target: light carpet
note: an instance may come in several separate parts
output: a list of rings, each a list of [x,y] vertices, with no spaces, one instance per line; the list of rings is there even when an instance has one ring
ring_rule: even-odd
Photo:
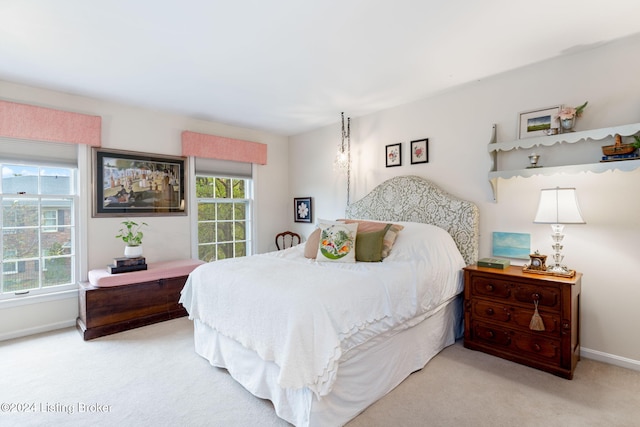
[[[7,426],[256,426],[286,426],[290,425],[277,417],[270,402],[256,398],[235,382],[225,370],[215,368],[194,352],[192,323],[185,317],[85,342],[74,328],[66,329],[0,343],[0,425]],[[465,348],[458,342],[440,353],[422,370],[411,375],[402,384],[350,422],[347,427],[418,426],[640,426],[640,373],[590,360],[580,361],[571,381]]]

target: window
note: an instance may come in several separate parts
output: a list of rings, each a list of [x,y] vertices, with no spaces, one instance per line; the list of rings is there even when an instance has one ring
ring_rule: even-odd
[[[0,283],[0,299],[8,299],[17,295],[46,293],[67,289],[76,285],[76,274],[75,237],[76,233],[75,214],[77,202],[77,168],[53,166],[38,164],[0,163],[2,174],[0,181],[0,221],[2,232],[0,239],[0,248],[2,252]]]
[[[198,252],[198,258],[206,262],[229,258],[245,256],[251,253],[251,218],[252,180],[247,178],[233,178],[196,174],[196,181]]]

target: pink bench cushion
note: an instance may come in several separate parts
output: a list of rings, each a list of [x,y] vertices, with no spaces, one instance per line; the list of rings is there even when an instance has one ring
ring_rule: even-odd
[[[198,260],[188,259],[154,263],[149,263],[146,270],[115,274],[110,274],[107,269],[97,269],[89,271],[88,276],[89,282],[96,287],[110,287],[159,280],[159,279],[186,276],[190,274],[193,270],[205,262]]]

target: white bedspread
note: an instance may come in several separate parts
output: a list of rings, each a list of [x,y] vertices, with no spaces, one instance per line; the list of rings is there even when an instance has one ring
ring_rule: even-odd
[[[303,258],[303,244],[287,250],[248,257],[217,261],[200,266],[191,273],[180,298],[191,319],[197,319],[226,336],[255,351],[263,360],[272,361],[280,367],[279,385],[283,388],[297,389],[306,386],[318,396],[328,395],[338,372],[338,362],[345,353],[379,335],[392,333],[424,318],[462,290],[461,269],[465,264],[450,236],[442,229],[424,224],[402,223],[406,227],[400,234],[390,256],[380,263],[324,263]]]

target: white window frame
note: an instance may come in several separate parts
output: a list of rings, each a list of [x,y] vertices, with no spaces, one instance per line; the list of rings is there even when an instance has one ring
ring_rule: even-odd
[[[70,279],[69,283],[58,285],[44,286],[42,274],[45,270],[45,259],[56,258],[47,254],[45,249],[40,248],[37,258],[25,258],[25,261],[37,259],[39,263],[39,270],[38,287],[21,291],[5,291],[0,286],[0,303],[4,306],[8,303],[13,305],[12,301],[29,302],[40,302],[53,297],[58,298],[70,292],[77,293],[77,284],[81,269],[87,263],[80,260],[78,254],[85,252],[79,248],[81,225],[85,222],[80,220],[80,182],[85,182],[81,177],[87,174],[86,168],[81,168],[76,159],[76,164],[23,159],[13,157],[8,159],[0,158],[0,165],[19,165],[42,168],[56,167],[72,169],[72,194],[40,194],[40,188],[36,194],[3,194],[0,188],[0,202],[6,198],[19,198],[38,199],[39,219],[39,233],[58,231],[60,227],[58,213],[56,209],[56,226],[44,225],[43,208],[42,199],[51,200],[71,200],[71,225],[62,226],[71,229],[70,235],[72,251],[69,255],[71,264]],[[5,231],[2,227],[2,214],[0,210],[0,225],[3,235]],[[80,152],[86,154],[85,146],[81,146]],[[13,274],[18,273],[18,260],[14,262],[17,270]],[[3,274],[0,281],[8,277]],[[86,225],[83,225],[83,233]]]
[[[198,218],[198,208],[201,203],[244,203],[247,207],[248,212],[244,220],[245,224],[245,240],[235,240],[228,242],[234,244],[240,241],[246,243],[245,256],[252,255],[254,251],[254,238],[255,234],[254,223],[254,181],[253,177],[241,176],[230,176],[226,174],[211,172],[194,172],[192,176],[191,197],[193,201],[192,207],[193,217],[193,256],[199,259],[200,255],[199,251],[201,244],[198,231],[200,222]],[[214,197],[208,198],[200,198],[196,197],[196,182],[198,177],[223,178],[228,179],[245,180],[245,194],[246,198],[242,199],[230,198],[219,199]],[[235,218],[231,220],[224,220],[219,222],[235,222]],[[214,220],[207,222],[218,223],[219,221]],[[235,247],[234,249],[234,258],[235,256]],[[203,260],[208,262],[209,260]]]

